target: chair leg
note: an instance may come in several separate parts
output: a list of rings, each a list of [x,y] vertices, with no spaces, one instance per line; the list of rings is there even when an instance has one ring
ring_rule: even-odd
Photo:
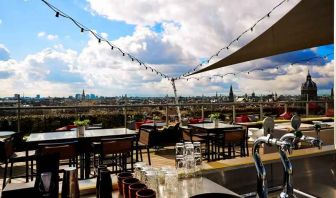
[[[235,148],[235,144],[233,144],[233,157],[235,158],[236,157]]]
[[[11,162],[10,171],[10,175],[8,179],[8,182],[11,183],[11,181],[13,170],[13,161]]]
[[[4,189],[6,184],[7,173],[8,165],[8,161],[6,160],[4,172],[3,179],[3,184],[2,189]]]
[[[141,161],[143,161],[142,150],[140,147],[139,151],[140,149],[140,157]]]
[[[151,165],[150,154],[149,147],[147,145],[147,150],[148,160],[148,164]]]
[[[34,164],[34,160],[32,158],[31,160],[31,172],[30,170],[31,174],[31,181],[33,181],[33,177],[34,173],[33,168]]]

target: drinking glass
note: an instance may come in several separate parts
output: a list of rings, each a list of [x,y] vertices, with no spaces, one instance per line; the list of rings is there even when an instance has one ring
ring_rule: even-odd
[[[184,177],[185,167],[185,157],[177,157],[176,160],[176,169],[178,173],[181,177],[182,178]]]
[[[197,154],[201,154],[201,143],[199,142],[195,142],[193,143],[194,149],[194,154],[196,155]]]
[[[201,154],[196,154],[194,155],[195,163],[195,171],[194,169],[195,173],[195,177],[201,177],[202,171],[202,158]]]
[[[144,162],[136,162],[134,165],[134,174],[135,178],[139,179],[140,181],[141,177],[141,171],[142,167],[146,166],[146,163]]]
[[[178,172],[175,170],[170,170],[165,173],[165,187],[168,192],[173,192],[177,191],[178,177]]]
[[[192,143],[186,143],[185,146],[185,156],[188,157],[188,156],[193,157],[194,151],[194,147]]]
[[[159,185],[164,185],[165,183],[165,174],[167,171],[171,171],[175,169],[174,168],[170,166],[164,166],[162,167],[161,167],[158,173],[158,174]]]
[[[176,148],[175,146],[176,150],[176,156],[180,156],[179,157],[184,155],[185,151],[185,148],[183,143],[176,143]]]
[[[194,176],[195,170],[195,161],[194,157],[190,157],[186,156],[185,159],[185,177],[188,178],[192,178]]]
[[[149,188],[157,192],[158,186],[158,176],[157,171],[147,171],[145,175],[146,179],[145,178],[145,183],[147,186]]]

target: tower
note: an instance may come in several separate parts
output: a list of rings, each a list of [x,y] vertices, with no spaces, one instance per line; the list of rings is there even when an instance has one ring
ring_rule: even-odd
[[[308,69],[308,73],[306,78],[306,82],[302,84],[301,89],[301,99],[304,100],[308,100],[306,101],[313,100],[317,100],[317,86],[315,82],[313,81],[312,80],[311,76]]]
[[[85,92],[83,88],[82,95],[82,100],[85,100]]]
[[[229,98],[229,102],[234,102],[234,97],[232,88],[232,84],[230,87]]]

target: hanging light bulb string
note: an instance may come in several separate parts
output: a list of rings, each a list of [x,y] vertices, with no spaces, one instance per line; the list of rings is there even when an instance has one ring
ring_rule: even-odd
[[[122,55],[123,56],[127,56],[132,62],[135,61],[141,66],[143,66],[145,69],[150,71],[160,76],[169,80],[173,79],[169,76],[161,72],[153,67],[148,65],[136,57],[126,52],[119,47],[114,44],[113,44],[102,36],[97,33],[79,22],[72,17],[62,11],[45,0],[40,0],[44,3],[52,10],[55,12],[55,16],[58,17],[62,16],[60,17],[66,18],[70,20],[79,28],[81,32],[88,32],[95,37],[98,41],[98,43],[104,42],[108,44],[111,48],[111,50],[117,49],[115,50],[119,51]]]
[[[270,17],[272,12],[275,10],[287,1],[289,0],[283,0],[275,6],[268,12],[262,17],[258,20],[251,26],[244,31],[234,39],[226,46],[220,49],[206,60],[204,60],[192,69],[187,72],[176,78],[177,80],[179,77],[183,77],[194,72],[203,66],[207,63],[209,63],[213,58],[218,57],[220,53],[224,50],[226,50],[228,51],[234,42],[238,42],[239,39],[243,36],[249,32],[253,32],[253,31],[258,24],[263,20]]]
[[[237,76],[243,73],[250,74],[253,72],[265,71],[273,69],[280,69],[281,66],[285,66],[288,65],[292,66],[296,64],[303,63],[308,63],[312,61],[313,60],[318,59],[327,60],[329,56],[333,55],[335,53],[331,52],[333,53],[329,53],[322,55],[320,55],[302,59],[297,60],[290,63],[283,64],[279,64],[274,66],[263,67],[261,68],[258,66],[253,68],[253,69],[246,71],[233,72],[229,72],[224,74],[216,74],[208,76],[192,77],[180,77],[175,80],[187,80],[185,81],[194,80],[209,79],[209,80],[220,77],[220,78],[224,78],[225,76],[230,75]]]

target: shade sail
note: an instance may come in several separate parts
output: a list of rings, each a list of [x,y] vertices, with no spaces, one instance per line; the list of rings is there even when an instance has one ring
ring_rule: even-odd
[[[191,75],[219,68],[256,59],[284,53],[333,43],[334,25],[334,4],[333,0],[302,0],[298,4],[276,23],[255,39],[237,51],[217,62],[205,68],[191,74]]]

